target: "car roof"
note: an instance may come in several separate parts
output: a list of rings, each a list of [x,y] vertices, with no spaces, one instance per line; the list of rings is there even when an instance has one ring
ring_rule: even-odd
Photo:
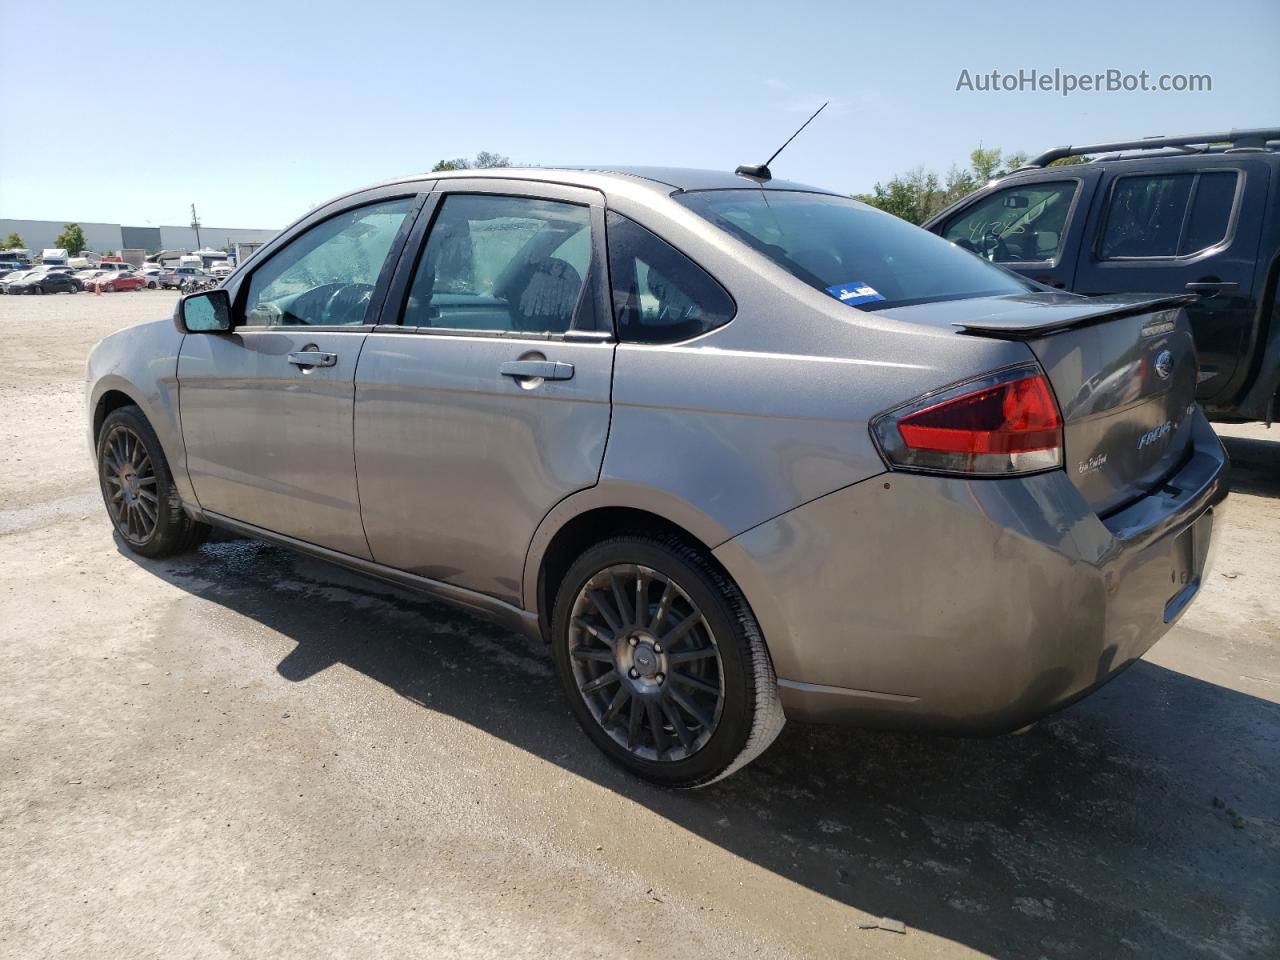
[[[827,189],[786,180],[771,180],[761,185],[726,170],[655,166],[629,166],[599,167],[583,166],[579,167],[547,168],[554,170],[578,171],[616,177],[637,178],[681,191],[691,191],[725,189],[765,189],[828,193],[834,192]]]
[[[764,189],[778,191],[794,191],[841,195],[835,191],[791,181],[774,179],[762,185],[724,170],[657,166],[581,166],[506,167],[432,172],[399,178],[352,191],[344,196],[378,187],[411,181],[486,178],[548,182],[600,189],[611,180],[634,185],[638,182],[666,195],[676,192],[729,189]]]

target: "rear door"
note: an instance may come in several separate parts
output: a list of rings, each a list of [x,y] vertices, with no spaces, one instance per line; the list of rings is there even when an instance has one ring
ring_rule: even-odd
[[[1088,237],[1080,255],[1072,290],[1089,295],[1116,293],[1200,293],[1200,300],[1187,307],[1200,367],[1199,401],[1230,400],[1248,370],[1247,355],[1256,313],[1254,278],[1269,175],[1266,163],[1243,155],[1227,155],[1192,165],[1136,160],[1107,165],[1089,216]]]
[[[182,429],[190,478],[201,508],[256,526],[365,559],[370,556],[360,520],[353,447],[354,376],[361,346],[377,317],[394,265],[420,202],[414,187],[348,207],[306,227],[272,251],[233,292],[235,327],[227,334],[185,336],[178,363]]]
[[[1070,286],[1083,233],[1084,215],[1093,186],[1098,178],[1097,172],[1076,164],[1056,175],[1033,179],[1022,178],[985,193],[929,228],[946,239],[1035,281],[1061,289]]]
[[[604,284],[603,197],[594,191],[532,182],[458,179],[441,182],[422,214],[389,295],[387,312],[397,323],[376,328],[365,343],[356,376],[355,443],[364,527],[376,562],[519,604],[525,554],[539,521],[566,495],[597,483],[608,432],[614,347]]]

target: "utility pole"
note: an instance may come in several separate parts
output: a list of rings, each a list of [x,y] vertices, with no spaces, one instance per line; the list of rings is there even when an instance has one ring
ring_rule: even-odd
[[[197,249],[202,249],[202,245],[199,232],[200,224],[194,203],[191,206],[192,219],[190,226],[195,230],[197,243]]]

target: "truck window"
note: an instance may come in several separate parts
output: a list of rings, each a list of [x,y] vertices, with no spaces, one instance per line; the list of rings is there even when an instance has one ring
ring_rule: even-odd
[[[1192,255],[1217,244],[1225,238],[1235,200],[1238,175],[1234,170],[1202,173],[1180,173],[1160,175],[1134,175],[1117,178],[1112,189],[1099,249],[1100,259],[1163,258]]]
[[[959,246],[998,262],[1041,262],[1057,260],[1062,248],[1068,214],[1079,183],[1072,181],[1042,182],[1010,187],[993,193],[974,204],[946,226],[941,236]]]

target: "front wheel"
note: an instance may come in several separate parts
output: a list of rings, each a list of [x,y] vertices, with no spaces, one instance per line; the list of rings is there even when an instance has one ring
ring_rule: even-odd
[[[590,738],[612,759],[642,777],[669,787],[705,786],[732,773],[767,749],[784,724],[774,671],[759,627],[739,589],[705,555],[672,537],[626,536],[607,540],[587,550],[571,567],[559,589],[552,620],[552,644],[557,671],[575,716]]]
[[[100,486],[107,510],[114,526],[130,550],[143,556],[157,558],[185,551],[200,543],[208,534],[209,527],[190,518],[183,509],[161,446],[151,426],[137,407],[127,406],[116,409],[106,417],[100,432],[97,451]]]

